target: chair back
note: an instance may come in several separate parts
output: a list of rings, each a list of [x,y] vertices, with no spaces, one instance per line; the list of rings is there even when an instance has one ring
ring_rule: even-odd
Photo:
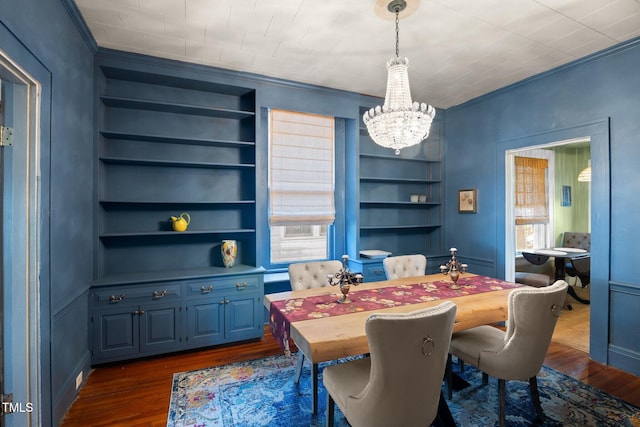
[[[383,260],[383,266],[388,280],[407,277],[425,276],[427,264],[427,260],[425,256],[421,254],[416,254],[414,255],[407,255],[388,257]]]
[[[515,289],[509,294],[507,327],[503,343],[497,348],[486,349],[481,351],[479,368],[488,374],[506,380],[526,380],[537,375],[542,366],[548,350],[557,320],[561,313],[568,286],[567,282],[559,280],[550,286],[541,288],[521,288]]]
[[[342,267],[342,262],[335,260],[289,264],[288,272],[292,290],[302,290],[327,286],[329,285],[327,276],[337,273]]]
[[[376,426],[428,426],[436,417],[456,310],[456,305],[449,300],[437,306],[408,313],[396,313],[374,314],[367,319],[365,327],[370,350],[371,366],[369,381],[363,390],[357,395],[350,398],[347,404],[350,409],[350,420],[351,425]]]
[[[562,247],[583,249],[590,253],[590,233],[584,232],[564,232],[562,246]]]

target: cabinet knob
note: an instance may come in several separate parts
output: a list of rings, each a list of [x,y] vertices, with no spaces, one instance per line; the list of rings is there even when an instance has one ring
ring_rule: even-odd
[[[156,299],[160,299],[166,296],[167,295],[167,291],[165,290],[160,291],[162,292],[154,291],[153,294],[153,298]]]
[[[125,296],[126,295],[122,294],[117,297],[115,295],[111,295],[109,298],[110,303],[118,303],[122,301],[125,297]]]
[[[210,293],[213,289],[213,285],[211,285],[207,287],[209,288],[205,288],[205,286],[201,286],[201,292],[202,294],[206,294]]]
[[[242,290],[246,288],[248,286],[247,282],[243,282],[245,283],[236,283],[236,286],[238,290]]]
[[[135,315],[142,315],[146,312],[143,310],[136,310],[132,313]]]

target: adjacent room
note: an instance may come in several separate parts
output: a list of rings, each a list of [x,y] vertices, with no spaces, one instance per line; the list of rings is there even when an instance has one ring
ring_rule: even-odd
[[[640,2],[636,0],[361,0],[353,2],[294,0],[3,0],[0,4],[0,298],[2,333],[0,352],[0,426],[219,425],[356,426],[397,425],[636,425],[640,416],[640,284],[632,260],[640,232],[637,219],[640,146]]]

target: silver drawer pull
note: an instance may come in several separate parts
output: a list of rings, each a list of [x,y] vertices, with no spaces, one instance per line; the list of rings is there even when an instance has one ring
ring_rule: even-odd
[[[207,288],[204,287],[206,286],[201,286],[201,288],[200,289],[202,294],[206,294],[210,293],[213,289],[213,285],[211,285]]]
[[[166,296],[168,291],[164,290],[159,293],[158,291],[154,291],[153,294],[153,298],[156,299],[160,299]]]
[[[115,295],[111,295],[109,298],[110,303],[118,303],[122,301],[125,297],[125,296],[126,295],[122,294],[117,297]]]
[[[247,282],[243,282],[245,283],[236,283],[236,286],[238,290],[242,290],[246,288],[247,288],[248,285]]]

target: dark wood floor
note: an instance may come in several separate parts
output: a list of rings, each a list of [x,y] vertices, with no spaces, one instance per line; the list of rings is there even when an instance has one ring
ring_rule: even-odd
[[[266,329],[265,338],[260,341],[227,346],[204,350],[112,365],[95,369],[89,376],[79,395],[65,417],[62,426],[165,426],[167,417],[173,373],[187,371],[279,354],[282,352]],[[618,397],[640,407],[640,378],[590,360],[587,353],[575,349],[561,342],[552,342],[544,364]]]

